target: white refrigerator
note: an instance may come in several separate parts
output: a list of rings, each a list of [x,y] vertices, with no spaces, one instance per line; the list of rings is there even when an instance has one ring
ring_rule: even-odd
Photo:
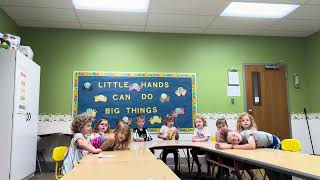
[[[31,176],[35,172],[36,164],[37,135],[38,127],[39,92],[40,80],[40,66],[28,58],[18,51],[14,50],[10,50],[0,49],[0,147],[0,180],[19,180]]]

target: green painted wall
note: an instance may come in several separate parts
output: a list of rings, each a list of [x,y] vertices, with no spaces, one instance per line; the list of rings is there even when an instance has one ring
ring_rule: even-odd
[[[9,17],[7,15],[0,7],[0,32],[5,32],[11,34],[19,35],[19,30],[17,26],[13,20]]]
[[[311,106],[311,110],[310,108],[309,111],[314,112],[320,112],[320,79],[319,81],[320,73],[319,69],[320,65],[320,32],[319,32],[307,38],[307,57],[304,62],[308,62],[307,65],[306,69],[308,81],[307,83],[308,95],[308,99],[307,99]]]
[[[242,63],[271,63],[282,62],[288,65],[289,80],[290,110],[294,112],[301,112],[306,104],[306,85],[302,84],[301,89],[293,89],[293,73],[300,74],[302,83],[305,78],[304,68],[305,64],[305,38],[299,38],[232,36],[206,35],[171,34],[151,33],[112,32],[108,31],[68,30],[55,29],[22,28],[21,30],[23,43],[31,46],[35,55],[34,59],[41,67],[41,80],[40,113],[70,113],[72,98],[72,71],[79,70],[120,71],[125,72],[129,71],[164,72],[190,72],[197,73],[198,101],[199,112],[242,112],[244,108],[243,96],[235,98],[235,105],[231,104],[226,92],[227,84],[227,69],[234,67],[240,70],[242,77]],[[241,77],[241,93],[243,93],[243,85]]]

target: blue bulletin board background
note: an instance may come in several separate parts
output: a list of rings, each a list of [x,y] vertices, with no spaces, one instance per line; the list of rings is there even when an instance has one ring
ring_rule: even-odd
[[[180,128],[181,132],[189,132],[193,131],[193,118],[196,114],[197,110],[196,85],[196,75],[193,73],[130,73],[105,72],[83,71],[75,71],[73,75],[73,115],[85,112],[89,112],[94,109],[97,111],[96,121],[102,118],[107,119],[112,128],[115,128],[116,121],[120,119],[127,119],[132,120],[131,128],[136,127],[135,120],[137,114],[143,114],[146,120],[145,127],[149,128],[152,132],[158,131],[163,124],[163,120],[166,114],[171,114],[176,117],[175,126]]]

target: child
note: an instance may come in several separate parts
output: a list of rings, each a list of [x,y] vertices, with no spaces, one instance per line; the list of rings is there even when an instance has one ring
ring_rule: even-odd
[[[240,114],[237,119],[237,130],[240,134],[243,130],[253,130],[257,131],[257,129],[258,129],[253,117],[249,114],[245,112],[245,113]]]
[[[100,147],[103,150],[129,150],[129,146],[131,142],[131,134],[130,127],[123,121],[119,121],[113,133],[111,133],[105,136],[105,140],[104,141]]]
[[[280,139],[276,136],[272,134],[266,132],[260,131],[246,130],[239,133],[235,131],[228,131],[224,132],[223,137],[226,143],[216,143],[216,148],[219,149],[233,149],[231,148],[238,149],[248,149],[265,148],[280,149],[281,144]]]
[[[96,124],[94,128],[94,132],[90,135],[90,143],[96,148],[100,148],[105,139],[105,134],[106,132],[107,134],[109,125],[107,120],[105,119],[100,119]]]
[[[178,140],[179,138],[179,133],[178,128],[174,127],[173,124],[174,126],[175,117],[171,115],[166,115],[166,117],[164,119],[164,125],[162,126],[158,135],[158,138],[165,140]],[[175,168],[175,172],[178,174],[180,174],[180,172],[178,170],[178,150],[176,149],[164,149],[162,153],[162,160],[165,164],[166,162],[167,155],[170,153],[173,153],[174,157]]]
[[[145,117],[141,114],[138,114],[136,118],[136,123],[137,127],[133,129],[133,140],[138,142],[147,141],[151,141],[152,139],[151,135],[148,129],[146,128],[144,128],[145,121]]]
[[[98,148],[93,147],[85,138],[84,136],[90,134],[91,132],[91,122],[94,116],[90,116],[84,113],[76,116],[72,123],[71,128],[72,132],[73,131],[74,135],[71,141],[70,146],[67,151],[67,152],[64,157],[63,166],[63,174],[66,174],[73,169],[74,166],[79,163],[79,162],[88,152],[95,153],[100,153],[102,150]]]
[[[228,127],[228,125],[226,120],[223,116],[222,118],[220,118],[216,121],[216,125],[217,131],[215,136],[216,138],[216,142],[224,142],[223,138],[223,134],[224,132],[229,130]],[[223,179],[225,175],[227,177],[229,177],[230,176],[229,169],[221,166],[218,167],[218,171],[216,177],[216,178],[221,179]]]
[[[192,139],[193,142],[206,142],[209,140],[210,134],[210,133],[207,126],[206,120],[201,116],[196,116],[194,124],[196,128],[195,127]],[[200,148],[192,148],[190,152],[191,152],[193,159],[196,163],[198,167],[198,174],[201,174],[201,165],[199,162],[197,154],[201,155],[205,154],[205,152],[200,150]]]
[[[216,148],[219,149],[243,149],[252,150],[258,148],[265,148],[280,149],[281,147],[281,143],[280,139],[276,136],[267,132],[250,130],[245,130],[240,133],[235,131],[228,131],[224,132],[223,137],[226,143],[216,143]],[[274,179],[272,178],[278,176],[271,171],[267,170],[266,169],[266,173],[269,178],[270,179]],[[252,171],[248,170],[247,171],[250,176],[252,180],[254,176],[254,175]]]
[[[217,131],[215,137],[216,137],[216,141],[219,142],[223,142],[223,137],[222,139],[223,133],[224,132],[229,130],[228,127],[227,122],[225,118],[219,118],[216,122]]]

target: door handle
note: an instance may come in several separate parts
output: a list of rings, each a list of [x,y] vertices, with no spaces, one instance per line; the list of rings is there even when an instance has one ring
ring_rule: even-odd
[[[248,109],[248,112],[252,112],[252,109]]]

